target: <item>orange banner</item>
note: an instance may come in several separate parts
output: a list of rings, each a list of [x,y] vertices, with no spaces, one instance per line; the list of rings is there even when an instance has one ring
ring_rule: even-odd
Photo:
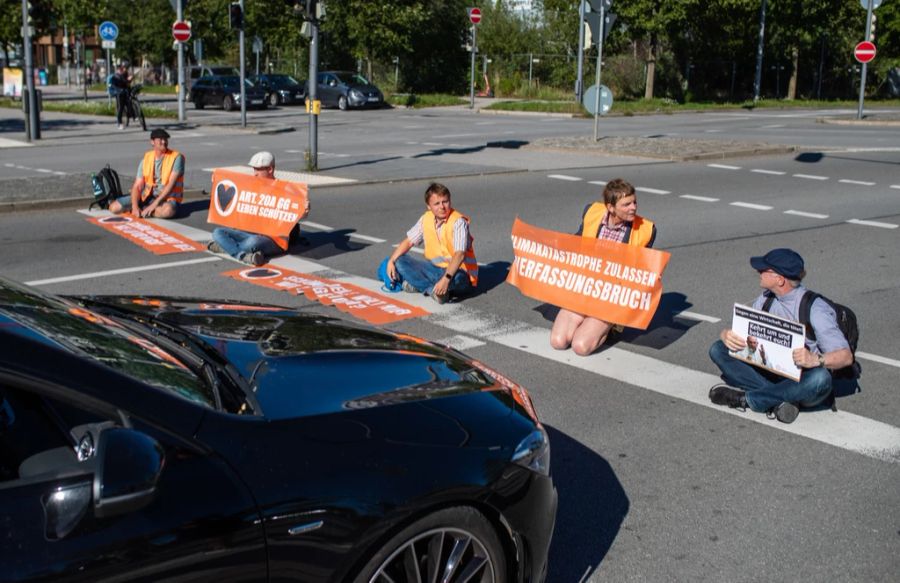
[[[87,220],[121,236],[130,241],[157,255],[163,255],[186,252],[200,251],[205,248],[198,243],[183,237],[158,225],[125,214],[94,218],[88,218]]]
[[[213,172],[211,198],[209,207],[208,222],[270,237],[287,236],[303,214],[306,208],[308,190],[305,184],[276,179],[260,178],[222,169],[217,169]]]
[[[343,312],[376,325],[388,324],[410,318],[424,316],[430,314],[426,310],[397,301],[390,297],[375,293],[354,285],[335,281],[267,265],[260,267],[239,269],[222,274],[240,281],[245,281],[272,289],[302,294],[309,299],[327,305],[333,305]]]
[[[662,292],[661,277],[670,257],[670,253],[604,240],[587,238],[541,229],[516,219],[511,234],[515,258],[506,281],[515,286],[526,296],[609,322],[642,329],[647,328],[658,306]]]

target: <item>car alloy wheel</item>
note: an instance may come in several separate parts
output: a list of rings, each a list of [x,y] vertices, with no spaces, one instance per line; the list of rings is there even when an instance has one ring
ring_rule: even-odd
[[[342,95],[341,97],[340,95],[338,102],[338,106],[340,110],[347,110],[348,106],[348,102],[347,97]]]
[[[392,539],[373,557],[357,579],[356,583],[375,583],[429,581],[438,581],[480,583],[503,583],[507,580],[505,558],[502,545],[494,529],[483,515],[469,507],[454,507],[437,512],[414,523]]]
[[[222,106],[225,111],[232,111],[235,105],[232,96],[225,96],[223,100],[223,104]]]
[[[272,107],[276,107],[280,104],[280,100],[279,96],[277,92],[274,92],[269,95],[269,103]]]

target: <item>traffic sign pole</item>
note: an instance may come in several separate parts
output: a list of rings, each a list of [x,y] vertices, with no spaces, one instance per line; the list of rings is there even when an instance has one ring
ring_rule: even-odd
[[[177,101],[178,105],[178,120],[183,123],[186,119],[185,106],[185,86],[184,63],[184,42],[178,42],[177,61],[177,65],[178,69],[177,73],[178,87]],[[177,0],[176,5],[176,22],[183,22],[183,0]]]
[[[862,62],[860,84],[857,118],[858,119],[863,119],[864,100],[867,71],[867,62]],[[867,13],[865,31],[865,40],[869,42],[870,38],[872,16],[875,0],[868,0],[867,5]]]
[[[241,111],[241,126],[246,128],[246,102],[245,79],[245,40],[244,25],[239,30],[239,47],[240,69],[240,89]],[[241,14],[244,15],[244,0],[240,0]]]
[[[596,70],[596,84],[598,88],[595,100],[594,125],[594,132],[593,137],[595,142],[599,140],[599,123],[600,101],[601,71],[603,48],[603,25],[605,17],[605,3],[600,2],[600,21],[601,25],[600,36],[597,43],[598,48],[598,52]]]
[[[474,109],[475,101],[475,64],[477,49],[477,42],[476,37],[477,25],[481,19],[481,8],[473,7],[467,10],[469,19],[472,25],[472,40],[471,55],[470,78],[470,109]]]

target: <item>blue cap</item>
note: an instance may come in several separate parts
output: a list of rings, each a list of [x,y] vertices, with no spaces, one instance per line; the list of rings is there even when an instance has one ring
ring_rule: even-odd
[[[784,248],[779,248],[770,251],[763,256],[751,257],[750,262],[751,266],[758,271],[762,271],[770,269],[783,276],[789,279],[798,280],[802,279],[804,272],[804,260],[798,253],[790,249]]]

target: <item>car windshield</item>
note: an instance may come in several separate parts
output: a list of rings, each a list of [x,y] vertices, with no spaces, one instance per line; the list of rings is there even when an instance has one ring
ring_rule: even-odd
[[[239,88],[240,84],[240,76],[225,76],[221,77],[221,81],[224,87],[230,87]],[[249,88],[254,87],[254,85],[249,79],[245,79],[245,86]]]
[[[369,81],[363,76],[359,74],[350,72],[341,72],[339,73],[335,73],[335,76],[344,84],[369,85]]]
[[[215,408],[214,390],[209,384],[192,371],[185,359],[175,352],[115,321],[66,299],[50,295],[0,279],[0,325],[7,331],[36,340],[98,362],[148,384],[169,391],[189,400]]]
[[[237,76],[238,74],[234,67],[210,67],[209,70],[212,75],[222,75]]]
[[[287,88],[299,86],[301,84],[295,79],[289,75],[269,75],[268,78],[269,82],[274,86],[280,88]]]

